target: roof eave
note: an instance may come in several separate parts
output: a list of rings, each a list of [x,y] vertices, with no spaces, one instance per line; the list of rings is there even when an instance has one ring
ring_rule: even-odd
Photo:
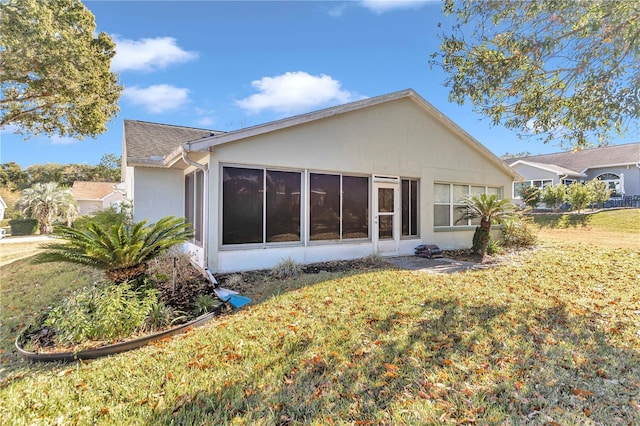
[[[640,160],[638,161],[633,161],[621,163],[597,165],[590,166],[581,171],[583,172],[581,173],[586,173],[587,170],[597,169],[600,168],[621,167],[639,164]]]

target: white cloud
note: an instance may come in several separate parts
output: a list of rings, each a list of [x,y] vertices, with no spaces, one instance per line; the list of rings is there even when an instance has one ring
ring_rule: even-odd
[[[72,137],[66,136],[62,136],[55,134],[50,136],[45,134],[38,134],[36,139],[38,142],[49,143],[53,145],[68,145],[80,142],[78,139]],[[14,123],[10,123],[1,128],[1,133],[4,133],[16,135],[20,135],[24,136],[25,141],[33,136],[29,131],[22,128],[18,125]]]
[[[171,37],[144,38],[139,40],[120,39],[114,37],[116,44],[116,54],[112,60],[111,67],[113,72],[130,71],[153,71],[159,69],[163,69],[172,64],[185,62],[193,60],[198,57],[197,53],[184,50],[176,44],[176,39]]]
[[[143,88],[136,86],[125,88],[122,93],[122,97],[126,99],[133,104],[142,106],[150,113],[161,113],[166,111],[178,109],[189,101],[189,91],[185,88],[180,88],[165,84],[160,84]]]
[[[319,107],[345,103],[364,98],[351,92],[341,89],[341,83],[329,76],[324,74],[317,76],[311,75],[305,72],[289,72],[275,77],[264,77],[251,83],[254,88],[259,92],[236,102],[238,106],[250,113],[256,113],[266,110],[287,114],[291,114],[303,112]]]
[[[346,3],[342,3],[342,4],[335,6],[328,11],[328,14],[333,17],[341,17],[344,13],[348,5]]]
[[[392,10],[405,9],[416,9],[421,7],[428,3],[440,2],[440,0],[361,0],[361,5],[364,7],[377,14],[381,14]]]
[[[70,137],[56,135],[52,136],[51,136],[50,140],[53,145],[68,145],[73,144],[79,142],[77,139]]]

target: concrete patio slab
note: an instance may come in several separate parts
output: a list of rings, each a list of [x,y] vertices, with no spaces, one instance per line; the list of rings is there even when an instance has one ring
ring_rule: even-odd
[[[452,273],[483,268],[487,266],[471,262],[458,260],[448,258],[433,258],[433,259],[416,256],[400,256],[385,259],[390,263],[402,269],[428,273]]]

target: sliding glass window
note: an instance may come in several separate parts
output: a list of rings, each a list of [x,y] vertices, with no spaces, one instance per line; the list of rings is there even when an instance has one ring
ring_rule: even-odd
[[[328,174],[310,173],[310,205],[309,209],[310,223],[310,240],[314,241],[323,240],[356,239],[369,237],[369,177],[347,176],[336,174]]]
[[[274,242],[297,242],[301,240],[300,234],[301,210],[300,206],[301,194],[301,173],[250,168],[232,167],[223,167],[222,224],[222,240],[224,245]]]
[[[266,170],[266,242],[283,242],[300,241],[300,226],[301,210],[300,206],[301,196],[301,174],[297,172],[274,171]]]

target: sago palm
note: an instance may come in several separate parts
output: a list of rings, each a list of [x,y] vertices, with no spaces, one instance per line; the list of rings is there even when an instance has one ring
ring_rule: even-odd
[[[473,239],[473,245],[472,249],[474,253],[479,254],[484,257],[490,240],[491,223],[501,223],[506,219],[515,216],[516,206],[508,199],[499,199],[496,194],[488,196],[484,193],[476,196],[468,196],[460,202],[464,205],[457,208],[462,213],[458,221],[480,218],[480,225],[476,228]]]
[[[65,226],[55,227],[53,235],[65,241],[51,243],[44,246],[45,251],[36,257],[35,261],[40,263],[49,262],[67,262],[91,266],[105,271],[107,278],[117,283],[133,279],[146,272],[147,262],[163,253],[172,246],[188,241],[192,235],[189,224],[185,223],[185,219],[168,216],[149,226],[145,226],[148,221],[144,221],[129,225],[122,223],[102,227],[94,223],[89,224],[85,232]]]

